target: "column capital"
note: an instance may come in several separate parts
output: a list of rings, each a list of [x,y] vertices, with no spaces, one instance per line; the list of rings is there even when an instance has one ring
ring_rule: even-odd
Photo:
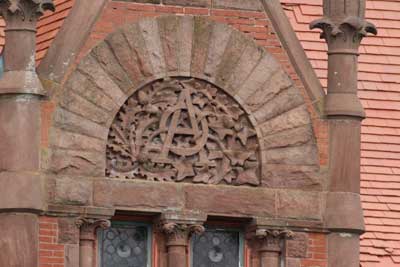
[[[77,227],[80,228],[80,240],[95,240],[95,233],[98,228],[106,229],[110,227],[111,227],[111,222],[107,219],[102,219],[82,218],[78,218],[76,222]]]
[[[192,234],[201,234],[205,231],[205,227],[201,224],[198,223],[192,224],[176,222],[172,222],[164,221],[165,222],[161,222],[159,227],[162,232],[166,235],[167,239],[167,246],[171,246],[178,245],[186,246],[188,240]]]
[[[286,229],[276,229],[257,227],[247,232],[246,237],[247,239],[255,241],[258,245],[258,251],[263,251],[280,252],[281,248],[280,245],[280,241],[294,237],[294,232],[290,230]]]
[[[45,11],[49,10],[54,12],[55,8],[53,0],[2,0],[0,3],[0,11],[2,15],[6,22],[6,31],[11,30],[27,30],[36,31],[36,25],[37,19],[43,15]]]

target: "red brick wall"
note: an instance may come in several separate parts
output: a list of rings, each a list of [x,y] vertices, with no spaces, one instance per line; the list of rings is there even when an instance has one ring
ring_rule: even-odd
[[[310,235],[309,233],[308,247],[307,258],[302,260],[301,263],[301,267],[327,267],[327,242],[326,235],[324,234],[316,234],[311,233]]]
[[[39,224],[39,267],[64,267],[65,256],[64,245],[62,244],[58,244],[59,227],[58,226],[58,219],[53,217],[41,217]]]

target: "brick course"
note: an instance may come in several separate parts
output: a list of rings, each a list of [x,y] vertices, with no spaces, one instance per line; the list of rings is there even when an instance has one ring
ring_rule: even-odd
[[[39,267],[64,267],[65,259],[65,250],[64,244],[59,244],[59,231],[58,218],[52,217],[44,217],[40,217],[39,224]]]

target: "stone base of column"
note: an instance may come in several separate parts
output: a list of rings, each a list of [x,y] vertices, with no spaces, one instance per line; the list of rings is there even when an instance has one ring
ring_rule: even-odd
[[[360,248],[359,244],[360,242],[359,238],[360,238],[358,234],[344,233],[331,233],[328,237],[328,267],[360,267],[360,262],[359,258],[360,256]]]
[[[5,213],[0,215],[0,266],[15,267],[38,267],[38,242],[39,220],[37,215],[31,214],[21,214]]]

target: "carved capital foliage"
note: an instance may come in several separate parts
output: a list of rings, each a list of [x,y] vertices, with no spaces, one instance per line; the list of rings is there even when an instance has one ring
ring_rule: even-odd
[[[357,48],[363,38],[369,33],[377,35],[377,30],[375,26],[371,23],[359,17],[350,16],[345,18],[339,22],[335,22],[331,19],[327,17],[313,21],[310,25],[310,28],[313,29],[318,28],[322,30],[321,37],[322,39],[326,39],[329,45],[338,40],[345,43],[348,42],[348,48]]]
[[[168,244],[171,245],[175,245],[179,243],[186,243],[189,237],[193,234],[201,235],[205,231],[205,227],[203,225],[199,224],[188,224],[182,223],[168,222],[164,222],[160,224],[160,228],[163,233],[167,236]]]
[[[117,115],[110,129],[107,148],[107,175],[115,178],[140,179],[151,181],[164,181],[238,185],[260,185],[260,179],[259,146],[256,132],[245,112],[235,100],[222,90],[204,80],[181,78],[171,78],[154,82],[140,89],[128,99]]]
[[[365,0],[324,0],[324,18],[311,22],[310,27],[312,29],[318,28],[322,30],[321,38],[326,39],[331,51],[332,49],[349,49],[358,50],[358,47],[362,39],[370,33],[376,35],[377,31],[376,26],[364,19],[365,9]]]
[[[43,15],[46,10],[55,12],[55,6],[52,0],[0,0],[0,10],[2,15],[6,22],[11,24],[24,22],[20,26],[25,26],[29,24],[35,23],[39,17]],[[10,25],[14,27],[17,25]],[[9,28],[10,24],[6,27]]]
[[[111,227],[111,223],[109,220],[105,219],[97,219],[83,218],[79,218],[76,222],[77,227],[80,228],[80,239],[83,240],[94,240],[95,238],[95,233],[98,228],[106,229],[110,227]]]
[[[281,248],[281,241],[287,239],[294,237],[294,232],[290,230],[284,229],[274,229],[258,228],[254,230],[247,233],[247,239],[253,242],[253,244],[257,250],[261,251],[274,252],[280,252]]]

